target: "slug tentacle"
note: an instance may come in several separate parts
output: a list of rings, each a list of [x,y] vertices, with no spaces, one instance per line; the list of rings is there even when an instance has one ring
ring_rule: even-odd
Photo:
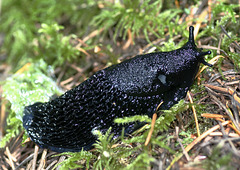
[[[189,38],[188,42],[195,45],[194,38],[194,28],[195,27],[191,26],[189,28]]]
[[[213,65],[209,63],[207,63],[204,59],[205,54],[206,55],[210,55],[211,53],[211,51],[205,51],[207,52],[202,52],[199,54],[200,60],[201,63],[207,66],[212,67]]]
[[[116,138],[121,134],[123,127],[125,128],[125,134],[132,133],[138,124],[134,123],[119,125],[114,123],[115,118],[127,117],[137,115],[147,115],[151,118],[160,103],[163,102],[159,109],[168,109],[185,97],[187,92],[192,84],[199,68],[200,63],[210,66],[203,57],[210,54],[211,51],[203,52],[195,46],[193,33],[194,29],[191,25],[189,29],[189,41],[182,48],[167,52],[159,52],[142,55],[139,55],[133,58],[99,71],[88,79],[73,89],[68,91],[60,97],[45,103],[37,103],[24,108],[23,125],[31,139],[41,147],[50,149],[57,152],[62,152],[69,151],[73,152],[90,149],[97,139],[95,130],[100,130],[103,134],[112,126],[112,132]]]

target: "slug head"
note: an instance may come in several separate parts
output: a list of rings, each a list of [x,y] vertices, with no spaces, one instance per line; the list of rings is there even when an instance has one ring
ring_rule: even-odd
[[[191,86],[199,69],[201,63],[208,66],[213,66],[204,60],[204,56],[212,53],[209,51],[204,52],[195,45],[194,38],[194,27],[190,25],[189,30],[189,39],[187,43],[181,48],[172,51],[166,52],[156,53],[154,54],[159,56],[158,68],[158,72],[153,85],[154,89],[158,89],[155,87],[161,87],[157,90],[159,94],[163,94],[163,103],[159,109],[168,109],[178,102],[181,99],[185,97],[187,92]]]
[[[205,65],[212,67],[212,64],[207,63],[204,59],[205,54],[206,55],[210,55],[211,53],[211,51],[202,52],[202,49],[197,49],[197,48],[194,41],[194,28],[195,27],[191,26],[189,28],[189,39],[186,45],[184,46],[186,47],[193,48],[199,52],[195,57],[197,58],[198,62],[199,62]]]
[[[173,51],[168,52],[166,58],[170,61],[166,63],[170,63],[166,70],[163,70],[167,77],[172,80],[173,84],[177,83],[178,84],[182,86],[186,86],[190,87],[199,69],[199,67],[200,63],[212,67],[212,65],[208,63],[204,60],[204,56],[207,55],[211,54],[211,51],[209,51],[203,52],[201,48],[197,48],[194,41],[194,27],[190,25],[189,30],[189,39],[187,43],[181,48]]]

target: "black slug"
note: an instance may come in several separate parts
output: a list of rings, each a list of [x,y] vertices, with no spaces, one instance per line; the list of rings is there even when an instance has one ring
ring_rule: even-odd
[[[204,56],[210,54],[210,51],[204,52],[195,46],[193,33],[194,27],[190,26],[189,31],[189,40],[182,48],[168,52],[159,52],[140,55],[116,65],[113,65],[105,69],[99,71],[81,84],[57,98],[46,103],[38,103],[25,107],[23,117],[23,125],[31,139],[42,148],[47,148],[53,151],[60,152],[70,151],[71,152],[81,151],[82,149],[89,150],[97,139],[93,132],[99,130],[104,133],[111,125],[112,131],[116,137],[120,135],[123,127],[125,127],[126,133],[131,133],[135,124],[119,125],[114,123],[114,119],[124,117],[136,115],[147,115],[151,118],[158,105],[163,102],[160,109],[168,109],[175,104],[181,99],[185,97],[187,92],[192,84],[199,67],[200,63],[210,66],[204,59]]]

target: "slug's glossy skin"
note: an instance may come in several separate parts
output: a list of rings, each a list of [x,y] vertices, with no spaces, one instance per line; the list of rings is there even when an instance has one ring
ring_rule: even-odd
[[[104,133],[111,125],[114,136],[120,136],[123,125],[121,126],[114,123],[114,119],[124,117],[136,115],[147,115],[151,118],[158,105],[163,102],[160,109],[168,109],[175,104],[181,99],[185,97],[187,92],[192,84],[195,76],[199,68],[200,63],[210,65],[203,60],[204,55],[210,54],[210,51],[204,52],[197,48],[194,42],[193,31],[193,27],[189,27],[189,40],[183,48],[168,52],[160,52],[140,55],[133,58],[99,71],[88,79],[78,86],[59,97],[46,103],[36,103],[33,105],[25,107],[23,119],[23,125],[32,140],[43,148],[47,148],[57,152],[63,152],[68,151],[73,152],[90,149],[92,145],[96,141],[96,137],[92,131],[99,130]],[[131,133],[134,128],[134,124],[124,125],[126,133]]]

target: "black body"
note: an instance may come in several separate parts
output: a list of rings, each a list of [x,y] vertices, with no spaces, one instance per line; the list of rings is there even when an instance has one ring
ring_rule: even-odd
[[[183,48],[168,52],[160,52],[140,55],[133,58],[99,71],[78,86],[59,97],[46,103],[38,103],[26,107],[24,111],[23,121],[23,125],[32,140],[40,146],[46,148],[59,152],[71,151],[72,152],[90,149],[96,140],[96,136],[92,132],[97,129],[104,132],[111,126],[112,132],[117,136],[121,134],[122,126],[118,125],[113,122],[115,118],[137,115],[147,115],[151,118],[158,105],[163,102],[160,109],[168,109],[175,104],[181,99],[185,97],[187,92],[192,84],[201,63],[210,65],[203,60],[204,55],[210,54],[210,51],[204,52],[196,48],[193,35],[193,27],[190,27],[189,36],[189,40]],[[124,125],[127,133],[131,133],[133,129],[134,124]]]

